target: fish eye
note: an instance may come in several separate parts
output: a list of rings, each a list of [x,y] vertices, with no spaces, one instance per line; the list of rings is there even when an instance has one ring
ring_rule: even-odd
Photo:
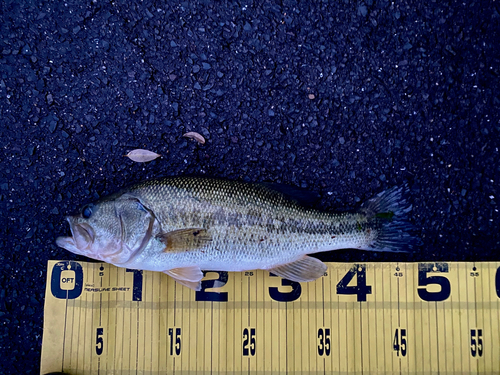
[[[92,207],[90,204],[85,206],[82,209],[82,217],[86,219],[89,219],[91,217],[92,213]]]

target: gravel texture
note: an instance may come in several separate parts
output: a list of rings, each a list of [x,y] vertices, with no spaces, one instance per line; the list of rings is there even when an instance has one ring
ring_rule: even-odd
[[[0,249],[0,348],[1,374],[39,373],[46,267],[47,259],[83,259],[55,246],[55,237],[69,233],[64,215],[127,184],[159,176],[188,174],[291,184],[319,192],[323,209],[348,210],[387,187],[408,183],[414,205],[413,218],[424,244],[418,252],[410,254],[372,253],[348,250],[320,255],[321,260],[359,262],[369,261],[500,260],[499,208],[500,9],[497,1],[290,1],[276,2],[240,1],[75,1],[5,0],[0,3]],[[144,165],[122,157],[136,147],[158,152],[162,157]],[[207,142],[203,145],[181,136],[190,130],[200,133]]]

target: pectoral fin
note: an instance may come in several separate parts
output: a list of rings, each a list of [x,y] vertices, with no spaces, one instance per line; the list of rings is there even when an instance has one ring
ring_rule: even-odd
[[[197,291],[201,290],[201,280],[204,276],[200,268],[196,266],[177,268],[165,271],[163,272],[165,273],[173,278],[177,282],[182,285],[186,286],[193,290]]]
[[[165,252],[173,252],[193,250],[200,248],[208,244],[212,239],[207,230],[199,228],[190,228],[186,229],[182,229],[160,234],[156,236],[161,242],[165,244]]]
[[[268,270],[271,272],[281,277],[292,281],[301,282],[313,281],[324,275],[327,270],[327,266],[319,260],[312,257],[306,256],[294,262],[278,266]]]

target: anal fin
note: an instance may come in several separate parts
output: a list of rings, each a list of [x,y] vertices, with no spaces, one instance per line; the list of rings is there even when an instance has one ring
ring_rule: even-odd
[[[281,277],[292,281],[303,282],[313,281],[324,275],[327,270],[327,266],[321,261],[315,258],[308,256],[306,256],[294,262],[285,264],[269,269],[269,271]]]

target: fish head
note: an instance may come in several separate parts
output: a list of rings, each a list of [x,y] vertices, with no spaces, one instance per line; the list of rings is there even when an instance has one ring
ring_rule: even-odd
[[[84,206],[79,215],[65,217],[69,224],[72,236],[66,237],[60,237],[56,239],[56,244],[70,252],[117,265],[124,264],[146,247],[150,239],[156,221],[152,212],[145,207],[137,198],[122,196],[117,198],[109,199]]]

